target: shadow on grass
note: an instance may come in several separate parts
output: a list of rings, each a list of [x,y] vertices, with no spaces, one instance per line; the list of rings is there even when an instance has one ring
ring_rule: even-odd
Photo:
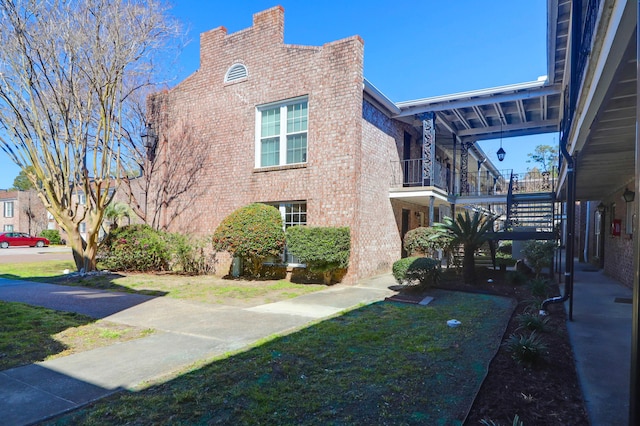
[[[64,351],[68,347],[52,337],[52,336],[69,328],[77,327],[91,323],[96,320],[88,316],[69,312],[62,312],[36,306],[32,306],[22,303],[14,303],[0,301],[0,317],[3,318],[0,328],[0,371],[15,367],[42,361],[48,357]]]
[[[125,276],[117,273],[102,273],[94,275],[89,275],[81,276],[73,274],[64,274],[49,276],[31,276],[27,277],[10,274],[0,274],[0,278],[12,280],[28,281],[40,283],[71,286],[85,287],[98,290],[103,290],[133,294],[156,297],[161,297],[169,294],[165,291],[142,289],[144,290],[137,290],[124,286],[116,284],[114,281]]]
[[[56,420],[56,424],[120,424],[143,419],[150,423],[161,423],[170,417],[175,423],[216,424],[463,424],[498,347],[516,303],[511,299],[486,295],[434,290],[435,300],[427,306],[390,302],[379,302],[313,325],[297,332],[257,344],[251,349],[225,357],[160,385],[153,386],[141,392],[126,392]],[[447,327],[447,321],[454,318],[462,322],[458,328]]]

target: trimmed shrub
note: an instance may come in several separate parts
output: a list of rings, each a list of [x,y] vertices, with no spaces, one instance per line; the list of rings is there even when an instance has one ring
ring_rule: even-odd
[[[280,212],[274,207],[259,203],[254,203],[238,209],[225,218],[215,231],[213,237],[214,248],[219,251],[226,251],[233,255],[249,262],[250,274],[259,277],[262,264],[265,258],[280,256],[285,245],[285,236]]]
[[[111,270],[144,272],[153,271],[164,271],[169,269],[171,257],[171,250],[166,235],[160,231],[156,231],[147,225],[128,225],[114,230],[108,235],[100,246],[98,257],[103,267]]]
[[[287,248],[290,253],[299,258],[301,262],[305,263],[312,272],[323,273],[324,284],[330,284],[333,273],[339,269],[344,269],[348,267],[350,252],[350,231],[348,227],[324,227],[294,226],[287,229],[286,236]]]
[[[404,249],[412,256],[422,255],[425,256],[433,256],[436,250],[445,250],[450,246],[451,238],[443,234],[435,228],[431,227],[419,227],[406,232],[404,239]]]
[[[527,262],[533,269],[536,277],[539,277],[541,271],[544,267],[548,267],[552,265],[554,252],[557,246],[556,241],[529,241],[524,244],[523,253]]]
[[[498,245],[497,252],[500,253],[508,255],[509,255],[510,258],[512,254],[513,242],[510,240],[501,240]]]
[[[60,245],[62,244],[62,240],[60,234],[58,230],[45,230],[41,231],[40,236],[48,239],[52,245]]]
[[[441,276],[441,263],[439,260],[423,257],[409,257],[398,260],[393,264],[392,271],[394,277],[399,284],[416,284],[422,286],[428,286],[437,284]]]

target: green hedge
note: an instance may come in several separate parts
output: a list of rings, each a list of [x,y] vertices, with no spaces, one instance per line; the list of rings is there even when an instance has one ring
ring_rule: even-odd
[[[99,260],[102,266],[110,270],[146,272],[151,271],[164,271],[169,269],[172,256],[166,233],[152,229],[149,225],[131,225],[118,228],[109,233],[99,248]]]
[[[331,276],[335,270],[348,268],[350,253],[350,231],[348,227],[325,227],[295,226],[287,229],[286,236],[287,247],[289,252],[305,263],[312,272],[319,272],[324,274],[324,280],[326,284],[330,284]]]
[[[40,236],[48,239],[52,245],[60,245],[62,244],[62,240],[60,234],[58,230],[45,230],[41,231]]]
[[[396,280],[400,284],[417,284],[423,286],[435,285],[439,282],[441,275],[441,261],[425,257],[409,257],[398,260],[394,263],[392,268],[392,272]]]
[[[263,260],[269,257],[278,257],[282,253],[285,243],[282,219],[279,211],[275,207],[259,203],[254,203],[238,209],[225,218],[214,232],[213,239],[214,249],[221,251],[226,251],[233,255],[248,261],[251,267],[251,275],[259,276]]]

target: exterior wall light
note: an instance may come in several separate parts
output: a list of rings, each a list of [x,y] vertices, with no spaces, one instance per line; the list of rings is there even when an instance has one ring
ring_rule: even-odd
[[[499,161],[503,161],[505,157],[506,153],[502,147],[501,146],[497,152],[497,156]]]
[[[627,188],[625,188],[625,190],[622,196],[625,201],[625,202],[629,203],[634,201],[635,197],[635,192],[632,191]]]
[[[606,210],[606,206],[601,202],[600,202],[597,207],[597,211],[601,214],[604,214]]]

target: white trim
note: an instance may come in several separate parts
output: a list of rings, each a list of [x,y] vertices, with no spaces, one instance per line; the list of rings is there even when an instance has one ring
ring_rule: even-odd
[[[273,102],[256,106],[255,125],[255,154],[254,165],[256,169],[261,169],[273,167],[285,166],[295,164],[305,164],[308,162],[309,140],[309,97],[306,95],[282,101]],[[260,163],[262,158],[261,151],[261,139],[262,111],[275,108],[280,108],[280,133],[278,137],[280,146],[278,164],[264,166]],[[292,105],[303,103],[305,101],[307,105],[307,129],[303,132],[299,132],[287,133],[287,108]],[[304,161],[293,163],[287,163],[287,136],[290,134],[301,134],[305,133],[307,137],[307,142],[306,153]]]

